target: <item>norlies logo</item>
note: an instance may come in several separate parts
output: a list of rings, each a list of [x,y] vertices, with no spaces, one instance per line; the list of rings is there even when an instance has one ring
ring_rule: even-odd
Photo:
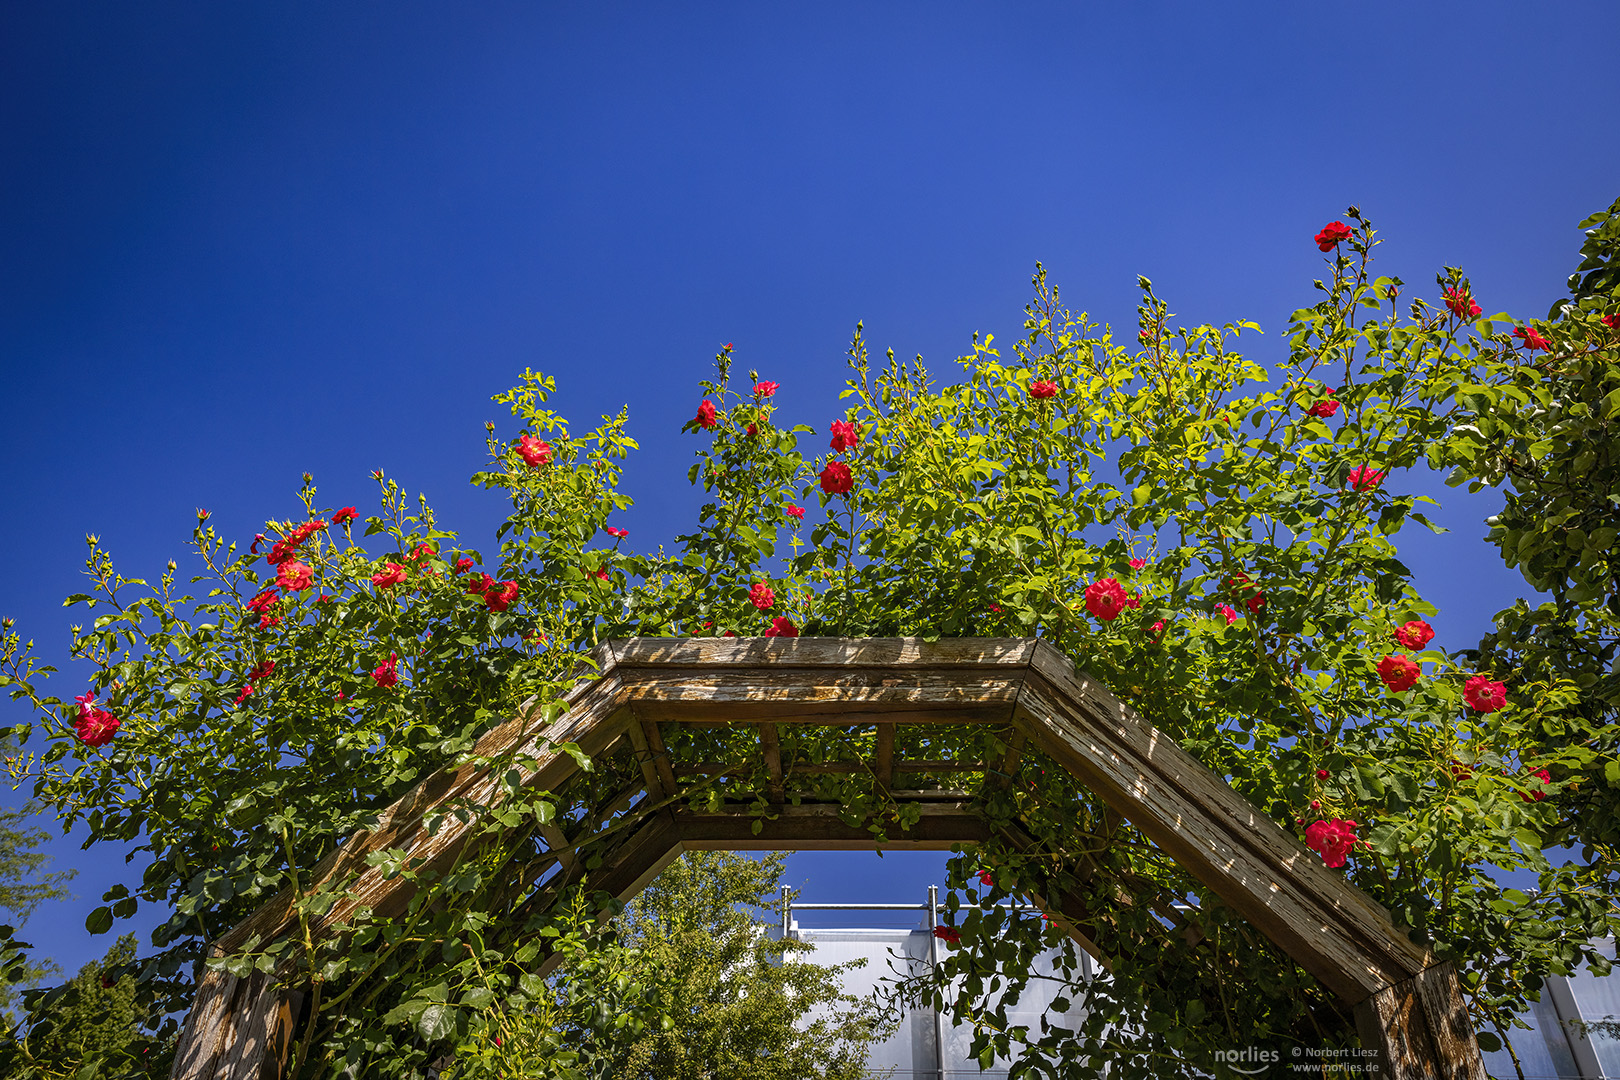
[[[1219,1050],[1214,1053],[1216,1061],[1229,1067],[1235,1072],[1245,1075],[1258,1075],[1266,1071],[1270,1065],[1278,1062],[1280,1055],[1278,1051],[1251,1047],[1241,1049]]]

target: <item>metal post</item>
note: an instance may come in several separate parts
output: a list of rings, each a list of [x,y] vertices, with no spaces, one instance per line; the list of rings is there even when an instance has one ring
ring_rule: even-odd
[[[928,906],[929,912],[929,935],[930,961],[937,971],[939,961],[939,938],[932,932],[939,925],[938,914],[938,886],[930,884]],[[937,1000],[933,1008],[935,1047],[935,1057],[937,1080],[946,1080],[943,1038],[944,1031],[942,1011]]]

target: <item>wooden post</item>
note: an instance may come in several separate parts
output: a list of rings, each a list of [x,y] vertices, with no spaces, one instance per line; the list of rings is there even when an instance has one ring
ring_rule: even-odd
[[[1448,962],[1440,962],[1399,983],[1388,986],[1356,1005],[1355,1018],[1364,1049],[1375,1050],[1383,1080],[1487,1080],[1455,968]]]

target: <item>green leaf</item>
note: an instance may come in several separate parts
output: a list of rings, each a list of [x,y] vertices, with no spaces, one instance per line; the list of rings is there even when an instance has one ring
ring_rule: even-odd
[[[110,907],[103,905],[93,910],[86,919],[85,924],[86,929],[92,936],[108,932],[111,928],[114,920],[112,911]]]

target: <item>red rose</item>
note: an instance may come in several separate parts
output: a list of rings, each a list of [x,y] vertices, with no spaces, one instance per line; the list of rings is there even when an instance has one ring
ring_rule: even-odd
[[[754,385],[753,391],[756,397],[763,398],[770,398],[779,388],[779,383],[772,381],[760,381]]]
[[[594,575],[597,579],[605,581],[610,580],[610,571],[605,567],[601,567],[594,571]]]
[[[1446,306],[1457,318],[1476,318],[1482,314],[1482,309],[1473,299],[1466,288],[1456,287],[1444,289],[1443,296]]]
[[[247,609],[257,614],[262,615],[275,606],[279,602],[280,596],[273,587],[262,591],[249,600],[245,605]]]
[[[335,524],[349,524],[355,521],[358,515],[356,507],[346,507],[334,513],[331,520]]]
[[[240,706],[248,697],[254,693],[254,686],[251,684],[244,685],[235,700],[235,705]]]
[[[371,672],[371,677],[379,687],[387,689],[395,686],[398,682],[397,659],[397,654],[391,653],[388,661],[381,664]]]
[[[1434,636],[1433,628],[1423,620],[1411,620],[1395,630],[1393,635],[1396,641],[1405,648],[1415,650],[1421,650]]]
[[[1308,846],[1321,852],[1325,865],[1334,868],[1342,867],[1357,843],[1368,844],[1356,838],[1355,831],[1360,825],[1349,819],[1336,819],[1329,821],[1316,821],[1306,828],[1306,842]]]
[[[112,740],[121,723],[113,714],[94,705],[93,694],[87,693],[76,698],[79,708],[74,724],[76,737],[88,747],[97,748]]]
[[[431,558],[437,554],[437,550],[430,543],[420,543],[411,550],[408,557],[413,561],[424,561]]]
[[[793,638],[799,636],[799,631],[790,618],[783,616],[774,617],[771,624],[763,636],[772,637],[784,637]],[[728,630],[727,636],[734,636]]]
[[[1351,238],[1353,230],[1343,222],[1337,220],[1327,225],[1316,235],[1315,239],[1320,251],[1325,252],[1331,251],[1340,243]]]
[[[488,609],[495,612],[504,612],[519,595],[519,584],[513,580],[494,584],[484,593],[484,599]]]
[[[774,592],[766,582],[755,582],[752,587],[749,594],[749,601],[759,610],[763,611],[773,607],[775,598]]]
[[[981,884],[986,887],[994,887],[993,879],[990,871],[986,870],[982,870],[977,873]]]
[[[313,586],[314,578],[312,568],[298,560],[290,560],[279,565],[276,586],[291,592],[307,590]]]
[[[1116,579],[1109,577],[1093,583],[1085,589],[1084,598],[1087,609],[1095,617],[1105,622],[1110,622],[1116,619],[1126,607],[1128,601],[1124,589]]]
[[[757,425],[751,422],[745,426],[745,434],[750,437],[755,437],[758,433]]]
[[[820,475],[820,484],[824,492],[830,495],[847,494],[853,489],[853,477],[849,467],[845,462],[835,460],[828,463]]]
[[[960,931],[956,928],[942,925],[934,927],[933,932],[934,937],[953,946],[960,943]]]
[[[525,434],[521,436],[516,447],[517,453],[529,468],[538,468],[549,464],[552,460],[553,450],[549,443]]]
[[[1482,675],[1477,675],[1468,679],[1465,683],[1463,696],[1466,704],[1476,712],[1486,713],[1496,711],[1504,707],[1506,703],[1505,687],[1503,683],[1493,681]]]
[[[716,407],[710,399],[704,399],[700,405],[695,421],[699,426],[706,430],[713,429],[718,424]]]
[[[1147,565],[1147,561],[1142,558],[1132,558],[1128,564],[1130,569],[1134,571],[1143,569]]]
[[[1166,626],[1165,620],[1157,620],[1149,629],[1150,634],[1156,637],[1162,634]]]
[[[1610,314],[1602,317],[1602,323],[1612,329],[1620,329],[1620,314]]]
[[[1419,665],[1403,655],[1385,655],[1377,666],[1377,674],[1390,691],[1398,693],[1409,690],[1417,682],[1421,672]]]
[[[1550,349],[1550,344],[1535,328],[1519,327],[1514,330],[1512,336],[1519,339],[1524,347],[1534,351],[1545,351]]]
[[[1056,396],[1058,392],[1058,386],[1053,382],[1045,380],[1037,380],[1031,382],[1028,387],[1028,394],[1035,399],[1046,399]]]
[[[785,513],[790,517],[796,520],[802,520],[805,513],[805,508],[794,505],[789,505],[784,508]]]
[[[1130,593],[1126,599],[1126,606],[1131,609],[1139,609],[1141,605],[1141,599],[1139,595],[1135,593]]]
[[[1451,759],[1448,767],[1450,774],[1454,780],[1465,780],[1472,777],[1473,771],[1470,767],[1462,763],[1455,759]]]
[[[1544,768],[1529,774],[1530,778],[1539,779],[1540,787],[1518,793],[1521,800],[1528,802],[1538,802],[1544,800],[1546,793],[1544,789],[1546,785],[1550,784],[1552,779],[1548,771]]]
[[[852,422],[846,421],[833,421],[830,426],[832,438],[830,444],[831,449],[840,453],[857,445],[859,441],[860,431],[859,426]]]
[[[1237,618],[1237,613],[1233,608],[1225,604],[1218,604],[1215,608],[1215,613],[1221,616],[1225,621],[1228,626],[1234,624]]]
[[[204,508],[198,508],[196,512],[199,523],[200,522],[206,521],[212,512]]]
[[[280,616],[261,615],[258,625],[258,629],[263,630],[277,626],[282,620]]]
[[[481,573],[477,578],[469,579],[466,591],[468,595],[476,595],[483,596],[496,586],[494,579],[487,573]]]
[[[1319,780],[1325,780],[1329,778],[1330,774],[1328,770],[1324,769],[1316,769],[1316,775]],[[1318,808],[1318,804],[1313,801],[1312,808],[1313,810]]]
[[[268,660],[261,662],[249,671],[247,678],[249,682],[255,682],[266,678],[272,674],[276,667],[276,662]]]
[[[1240,572],[1226,579],[1225,584],[1233,596],[1241,599],[1246,597],[1245,605],[1251,614],[1257,614],[1265,604],[1263,591],[1246,573]]]
[[[1310,416],[1321,418],[1330,418],[1334,416],[1339,408],[1341,403],[1333,397],[1333,393],[1331,390],[1328,395],[1312,404],[1306,413]]]
[[[605,530],[609,535],[621,540],[628,535],[627,530],[611,526],[606,526]]]
[[[733,343],[728,342],[723,345],[723,352],[730,353],[733,349]]]
[[[407,577],[407,568],[391,561],[385,563],[385,570],[371,576],[372,583],[379,588],[390,588],[405,582]]]
[[[459,573],[465,572],[473,567],[474,563],[472,559],[468,557],[457,558],[454,564],[454,572]]]
[[[1370,467],[1362,466],[1351,470],[1347,477],[1347,481],[1352,488],[1357,491],[1365,491],[1377,489],[1387,474],[1385,470],[1377,470]]]

